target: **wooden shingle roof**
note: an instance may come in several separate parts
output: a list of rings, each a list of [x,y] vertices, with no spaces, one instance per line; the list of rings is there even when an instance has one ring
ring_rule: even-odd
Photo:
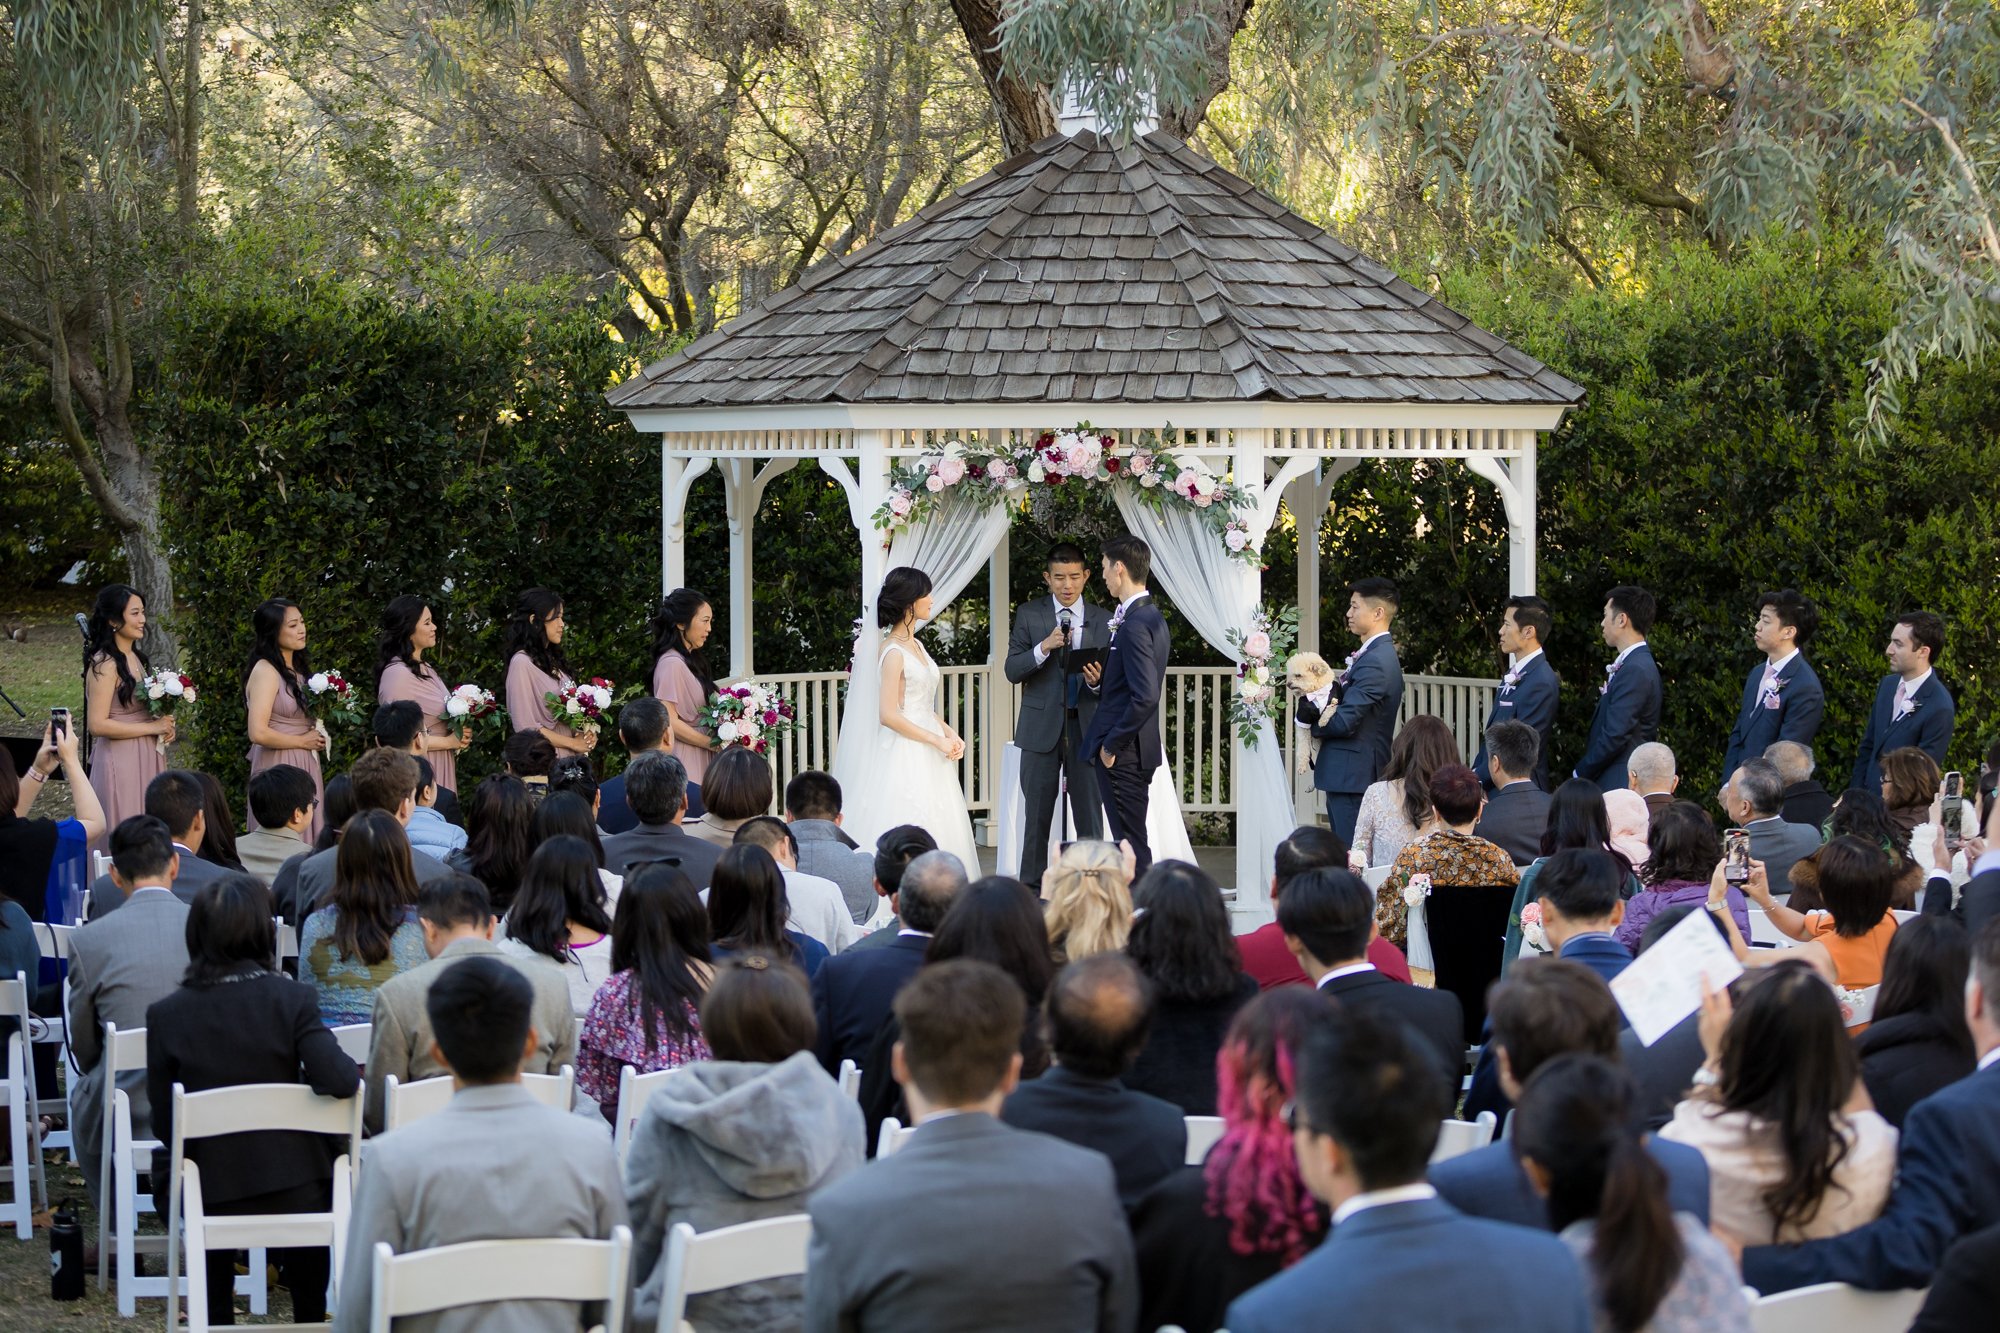
[[[609,400],[620,409],[859,403],[1211,402],[1248,401],[1566,405],[1581,400],[1582,390],[1170,136],[1155,132],[1123,148],[1088,131],[1043,141],[846,257],[826,260],[765,303],[617,386]]]

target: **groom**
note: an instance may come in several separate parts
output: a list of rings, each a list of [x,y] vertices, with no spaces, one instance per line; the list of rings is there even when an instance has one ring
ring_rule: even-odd
[[[1076,821],[1070,837],[1093,840],[1102,836],[1098,787],[1082,742],[1094,718],[1102,667],[1095,661],[1076,669],[1070,654],[1107,648],[1109,612],[1082,600],[1089,573],[1083,550],[1065,541],[1049,549],[1043,578],[1051,596],[1022,604],[1016,614],[1004,667],[1006,679],[1022,687],[1014,740],[1021,751],[1020,782],[1025,801],[1025,840],[1018,869],[1021,881],[1038,890],[1047,861],[1050,828],[1062,793],[1062,779],[1066,774]]]
[[[1165,621],[1147,592],[1151,555],[1144,540],[1123,534],[1103,544],[1102,565],[1107,592],[1119,601],[1109,625],[1110,648],[1099,686],[1100,701],[1083,745],[1095,769],[1113,840],[1128,840],[1136,856],[1135,879],[1153,860],[1147,837],[1148,793],[1153,774],[1164,761],[1159,715],[1169,654],[1169,636]]]

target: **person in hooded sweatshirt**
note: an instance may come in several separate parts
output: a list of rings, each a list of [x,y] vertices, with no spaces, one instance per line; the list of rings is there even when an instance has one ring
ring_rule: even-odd
[[[625,1168],[625,1186],[634,1235],[632,1270],[641,1279],[631,1319],[635,1329],[653,1328],[660,1316],[667,1233],[680,1222],[700,1232],[805,1211],[807,1196],[862,1166],[865,1158],[863,1119],[859,1105],[826,1073],[812,1053],[817,1029],[805,975],[789,964],[751,953],[722,962],[699,1004],[700,1027],[715,1058],[680,1066],[648,1099],[633,1138]],[[781,1333],[803,1327],[803,1281],[789,1276],[690,1298],[686,1319],[703,1333]]]

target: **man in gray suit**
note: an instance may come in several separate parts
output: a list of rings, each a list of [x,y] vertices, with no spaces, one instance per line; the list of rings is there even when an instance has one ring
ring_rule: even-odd
[[[1743,761],[1721,791],[1721,801],[1732,822],[1749,833],[1751,858],[1764,862],[1768,883],[1774,895],[1789,895],[1791,869],[1798,860],[1816,851],[1821,844],[1818,828],[1786,822],[1780,817],[1786,783],[1776,766],[1762,757]]]
[[[1001,1104],[1018,1082],[1025,1002],[1018,985],[994,965],[965,958],[927,966],[903,987],[894,1004],[903,1037],[891,1050],[892,1067],[918,1128],[901,1149],[822,1189],[807,1204],[813,1225],[806,1272],[805,1333],[923,1330],[927,1333],[1042,1333],[1046,1330],[1131,1332],[1138,1312],[1135,1257],[1111,1166],[1105,1156],[1041,1134],[1011,1129],[997,1119]]]
[[[199,888],[229,873],[225,868],[199,858],[193,848],[199,847],[205,835],[204,794],[198,778],[190,771],[172,769],[163,771],[148,784],[144,799],[144,813],[164,823],[179,859],[178,877],[172,881],[172,893],[184,903],[191,903]],[[96,920],[124,905],[127,894],[118,887],[109,873],[94,881],[89,896],[88,919]]]
[[[862,924],[873,917],[877,904],[872,854],[859,848],[840,826],[842,815],[842,790],[831,774],[807,769],[792,778],[784,790],[784,813],[798,847],[798,870],[827,879],[838,885],[853,921]]]
[[[606,1239],[627,1220],[624,1196],[611,1140],[603,1125],[543,1105],[519,1085],[522,1061],[533,1056],[540,1039],[531,1022],[536,992],[525,974],[496,957],[468,957],[451,962],[430,988],[425,1004],[439,1057],[452,1074],[457,1091],[446,1110],[369,1141],[363,1148],[342,1288],[334,1326],[343,1333],[360,1333],[370,1327],[374,1245],[385,1241],[398,1254],[473,1241],[538,1238]],[[574,1304],[510,1300],[395,1321],[401,1333],[525,1333],[592,1324]]]
[[[178,855],[165,822],[149,814],[124,819],[111,834],[112,882],[124,906],[79,928],[72,937],[68,977],[70,983],[66,1031],[78,1077],[71,1098],[75,1149],[93,1205],[103,1207],[99,1189],[104,1142],[105,1067],[102,1027],[110,1023],[126,1031],[146,1028],[148,1007],[176,990],[190,962],[185,939],[190,907],[175,894],[177,870],[193,857]],[[120,1074],[118,1084],[131,1099],[134,1135],[141,1140],[152,1137],[144,1068]]]
[[[651,861],[670,861],[678,865],[699,892],[707,890],[714,867],[724,848],[689,835],[681,825],[687,806],[687,773],[678,759],[661,751],[636,755],[626,770],[626,797],[640,823],[634,829],[603,839],[606,868],[616,875],[629,874],[632,866]]]
[[[419,773],[414,757],[399,751],[377,748],[366,751],[348,770],[356,814],[374,809],[388,812],[406,826],[415,810]],[[326,901],[334,883],[338,845],[289,861],[272,885],[278,914],[296,926]],[[412,847],[411,864],[420,887],[454,872],[442,861]]]
[[[1076,820],[1065,838],[1094,839],[1101,836],[1101,807],[1097,781],[1080,743],[1094,716],[1101,666],[1095,663],[1072,670],[1071,653],[1108,649],[1110,612],[1082,600],[1089,568],[1081,548],[1060,542],[1048,552],[1044,580],[1051,596],[1024,603],[1016,613],[1003,670],[1009,681],[1022,687],[1014,740],[1021,752],[1020,780],[1026,807],[1024,840],[1019,877],[1031,887],[1038,887],[1047,863],[1047,848],[1065,774]]]
[[[400,1084],[446,1075],[451,1070],[436,1057],[427,1004],[430,989],[453,962],[464,957],[494,956],[521,970],[535,988],[531,1022],[540,1042],[526,1057],[522,1072],[553,1075],[577,1060],[577,1023],[562,972],[543,963],[503,954],[492,940],[495,922],[488,889],[474,876],[454,873],[421,888],[417,909],[430,962],[394,976],[374,993],[370,1052],[365,1066],[366,1082],[365,1124],[371,1133],[381,1133],[386,1120],[386,1080],[393,1075]]]

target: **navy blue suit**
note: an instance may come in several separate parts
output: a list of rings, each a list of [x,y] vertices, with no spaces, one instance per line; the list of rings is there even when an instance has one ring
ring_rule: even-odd
[[[893,997],[922,965],[931,939],[926,935],[899,935],[877,948],[849,950],[826,959],[810,979],[817,1027],[815,1052],[827,1072],[837,1074],[843,1057],[862,1065],[875,1038],[891,1017]]]
[[[1789,1246],[1761,1246],[1744,1251],[1743,1268],[1745,1283],[1766,1294],[1837,1280],[1871,1291],[1928,1286],[1948,1247],[1958,1238],[2000,1222],[2000,1066],[1989,1066],[1915,1104],[1902,1127],[1895,1188],[1882,1215],[1871,1223],[1835,1237]]]
[[[1634,748],[1658,738],[1663,698],[1662,678],[1648,644],[1643,642],[1633,648],[1615,672],[1611,674],[1597,703],[1583,756],[1574,767],[1575,775],[1592,781],[1605,791],[1628,787],[1627,762]]]
[[[1722,772],[1726,782],[1744,760],[1761,757],[1768,746],[1780,740],[1811,746],[1824,718],[1825,694],[1818,676],[1802,654],[1795,655],[1778,673],[1777,707],[1766,707],[1762,700],[1762,684],[1766,667],[1762,662],[1750,668],[1736,722],[1728,740]]]
[[[1303,698],[1298,703],[1298,718],[1311,724],[1311,735],[1322,743],[1314,767],[1314,787],[1325,793],[1329,823],[1344,842],[1352,842],[1362,793],[1383,774],[1399,718],[1405,681],[1391,638],[1385,632],[1370,643],[1353,662],[1332,709],[1322,710]]]
[[[1533,727],[1539,733],[1540,745],[1533,781],[1542,791],[1553,791],[1550,770],[1554,729],[1560,694],[1560,680],[1544,652],[1537,654],[1522,670],[1519,681],[1510,688],[1504,685],[1496,695],[1493,710],[1486,723],[1487,730],[1500,722],[1517,721]],[[1483,738],[1472,767],[1489,791],[1493,788],[1486,746]]]
[[[1503,1119],[1512,1109],[1512,1102],[1501,1089],[1498,1076],[1496,1047],[1491,1040],[1490,1020],[1481,1034],[1481,1050],[1465,1097],[1464,1116],[1470,1119],[1489,1109]],[[1597,973],[1608,984],[1632,962],[1632,954],[1611,935],[1592,933],[1567,940],[1557,955],[1560,959],[1576,962]]]
[[[1566,1243],[1547,1233],[1466,1216],[1436,1198],[1369,1207],[1337,1225],[1317,1249],[1274,1278],[1252,1289],[1229,1306],[1224,1324],[1233,1333],[1293,1333],[1297,1330],[1336,1328],[1353,1333],[1382,1333],[1420,1327],[1428,1333],[1493,1333],[1499,1331],[1586,1333],[1593,1327],[1585,1275]]]
[[[1430,1166],[1429,1177],[1442,1198],[1467,1215],[1521,1226],[1549,1229],[1546,1199],[1535,1192],[1510,1142],[1498,1142]],[[1696,1148],[1655,1137],[1646,1142],[1648,1152],[1666,1173],[1670,1210],[1694,1214],[1705,1227],[1710,1221],[1710,1181],[1706,1161]]]
[[[1877,792],[1881,781],[1880,756],[1892,750],[1912,746],[1922,749],[1943,768],[1954,726],[1956,705],[1933,671],[1918,689],[1913,700],[1915,707],[1900,720],[1894,720],[1895,697],[1902,683],[1900,676],[1888,675],[1880,683],[1861,742],[1851,786]]]
[[[1099,703],[1082,745],[1097,778],[1113,841],[1130,840],[1141,873],[1151,864],[1152,856],[1146,835],[1148,793],[1152,776],[1164,760],[1159,714],[1170,650],[1170,636],[1163,617],[1149,594],[1142,594],[1131,602],[1112,638],[1099,685]],[[1103,766],[1100,752],[1109,752],[1116,762],[1108,769]]]

